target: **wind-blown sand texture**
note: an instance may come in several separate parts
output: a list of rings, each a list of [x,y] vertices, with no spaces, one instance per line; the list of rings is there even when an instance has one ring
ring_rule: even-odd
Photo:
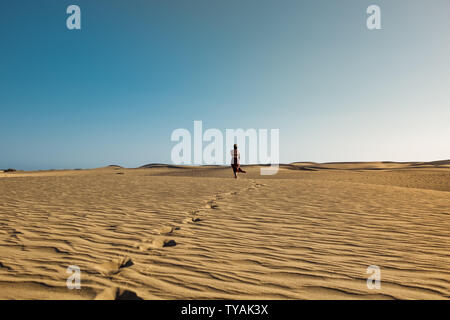
[[[198,168],[151,165],[137,169],[126,169],[115,166],[90,170],[76,170],[0,173],[0,299],[380,299],[450,299],[450,160],[430,163],[335,163],[331,164],[297,163],[282,166],[276,176],[260,176],[258,166],[246,167],[248,174],[234,180],[231,168],[205,167]],[[76,264],[81,270],[81,290],[66,288],[67,267]],[[381,268],[381,289],[368,290],[366,268],[374,264]]]

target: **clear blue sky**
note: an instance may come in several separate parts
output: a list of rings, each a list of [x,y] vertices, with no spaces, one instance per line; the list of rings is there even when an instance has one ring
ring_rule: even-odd
[[[176,127],[192,130],[193,120],[203,120],[204,128],[280,128],[280,162],[306,161],[327,162],[331,161],[412,160],[424,161],[450,158],[450,2],[446,0],[389,0],[313,0],[171,0],[167,1],[145,0],[42,0],[13,0],[0,3],[0,138],[0,168],[12,167],[17,169],[86,168],[115,164],[132,167],[154,162],[170,162],[170,152],[175,143],[170,141],[170,134]],[[371,3],[381,6],[382,30],[370,31],[366,28],[366,9]],[[66,8],[71,4],[80,5],[82,13],[82,30],[66,29]]]

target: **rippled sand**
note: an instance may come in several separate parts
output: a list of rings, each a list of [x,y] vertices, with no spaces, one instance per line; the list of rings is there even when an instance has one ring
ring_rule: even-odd
[[[234,181],[231,169],[218,167],[200,168],[173,168],[161,166],[139,169],[112,167],[90,170],[0,173],[0,299],[113,299],[120,298],[172,299],[450,299],[450,169],[448,161],[428,164],[368,163],[329,164],[300,163],[283,166],[276,176],[259,176],[259,167],[247,167],[248,174]],[[381,268],[381,289],[368,290],[366,269],[372,264]],[[81,290],[66,288],[67,267],[74,265],[81,269]]]

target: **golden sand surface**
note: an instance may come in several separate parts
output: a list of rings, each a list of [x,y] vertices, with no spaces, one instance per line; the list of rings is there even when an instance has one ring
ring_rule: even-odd
[[[235,180],[230,168],[216,167],[183,167],[156,165],[138,169],[126,169],[114,166],[99,169],[0,173],[0,299],[110,299],[131,298],[154,299],[450,299],[450,161],[430,163],[337,163],[331,164],[297,163],[281,166],[277,175],[261,177],[258,166],[244,167],[249,172]],[[381,289],[368,289],[366,268],[371,265],[379,266],[381,271]],[[78,266],[81,271],[81,289],[67,289],[68,266]]]

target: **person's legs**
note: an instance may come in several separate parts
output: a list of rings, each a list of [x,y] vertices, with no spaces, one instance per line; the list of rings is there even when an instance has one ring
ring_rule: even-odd
[[[233,172],[235,177],[236,180],[237,178],[237,169],[235,165],[232,165]]]
[[[238,168],[239,172],[244,173],[246,173],[246,171],[242,170],[239,166],[239,170]]]

